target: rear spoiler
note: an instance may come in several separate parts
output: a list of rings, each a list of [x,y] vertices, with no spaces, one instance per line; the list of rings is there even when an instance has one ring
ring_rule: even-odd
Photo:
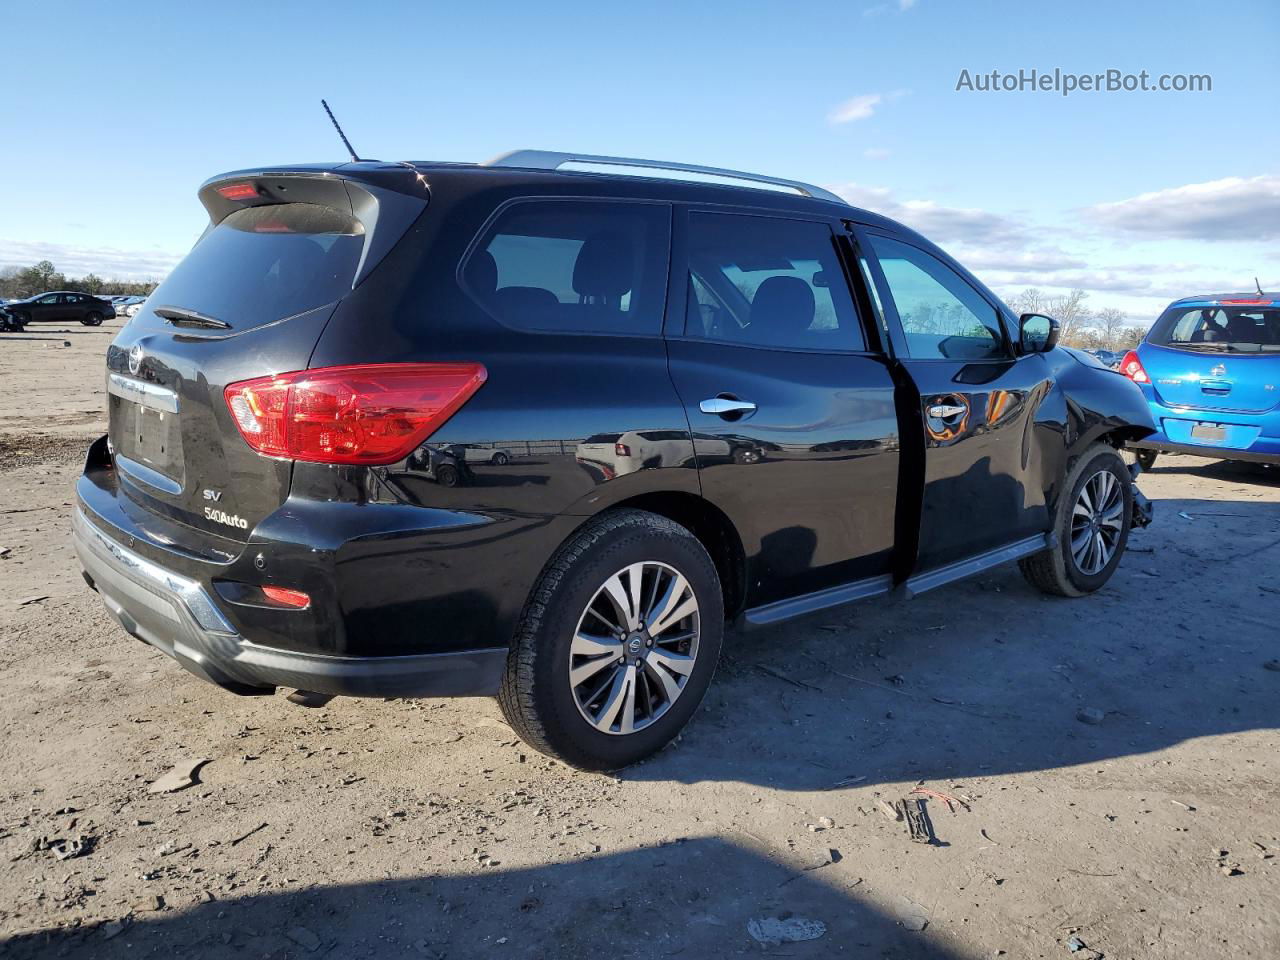
[[[233,212],[244,207],[284,203],[308,203],[331,207],[353,217],[361,223],[365,232],[364,246],[352,285],[357,286],[377,265],[427,207],[430,197],[428,186],[411,168],[369,163],[322,167],[271,168],[230,172],[211,178],[199,187],[198,196],[210,216],[210,227],[215,226]]]

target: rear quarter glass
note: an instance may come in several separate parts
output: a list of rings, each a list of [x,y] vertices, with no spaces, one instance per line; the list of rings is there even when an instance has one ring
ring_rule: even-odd
[[[152,305],[178,307],[198,312],[229,324],[232,330],[240,332],[334,302],[350,292],[364,246],[365,232],[361,223],[349,214],[321,204],[290,203],[255,206],[235,211],[205,233],[191,251],[149,298]]]

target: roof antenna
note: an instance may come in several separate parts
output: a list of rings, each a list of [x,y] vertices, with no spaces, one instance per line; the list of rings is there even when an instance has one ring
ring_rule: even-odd
[[[1261,287],[1257,277],[1255,275],[1255,285],[1257,292],[1260,297],[1265,295]]]
[[[353,162],[364,162],[357,154],[333,114],[326,101],[322,98],[321,102],[324,109],[347,150]]]

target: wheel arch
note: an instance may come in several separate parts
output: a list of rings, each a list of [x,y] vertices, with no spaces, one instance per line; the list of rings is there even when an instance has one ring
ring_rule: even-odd
[[[746,561],[744,548],[737,530],[726,514],[705,498],[692,493],[673,491],[643,493],[611,504],[603,513],[626,509],[637,509],[663,516],[685,527],[701,542],[711,556],[721,582],[726,620],[731,620],[745,607],[746,587]]]

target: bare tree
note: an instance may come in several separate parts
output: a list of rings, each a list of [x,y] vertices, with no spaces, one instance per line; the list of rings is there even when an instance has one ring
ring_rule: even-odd
[[[1146,328],[1139,326],[1130,326],[1121,330],[1118,336],[1115,349],[1120,350],[1134,349],[1142,341],[1146,334]]]
[[[1021,292],[1011,297],[1006,302],[1014,313],[1020,315],[1026,313],[1043,313],[1047,311],[1048,298],[1037,288],[1026,288]]]
[[[1114,350],[1120,347],[1123,333],[1128,319],[1127,314],[1115,308],[1104,308],[1096,313],[1093,325],[1098,334],[1099,345],[1105,348]]]
[[[1073,336],[1089,324],[1091,316],[1084,302],[1089,296],[1084,290],[1074,289],[1064,296],[1056,297],[1048,301],[1046,312],[1057,320],[1061,327],[1060,340],[1071,344]]]

